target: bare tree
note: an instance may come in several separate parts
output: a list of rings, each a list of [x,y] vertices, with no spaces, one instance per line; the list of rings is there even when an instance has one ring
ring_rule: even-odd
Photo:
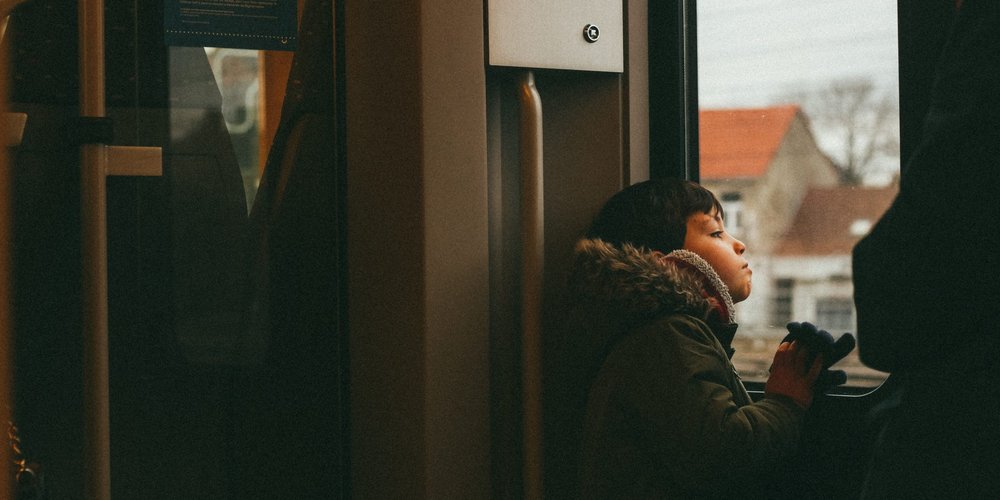
[[[873,81],[867,77],[835,80],[828,86],[812,92],[800,92],[789,96],[800,104],[811,123],[813,132],[821,146],[839,168],[842,183],[852,185],[861,183],[881,156],[899,156],[898,119],[898,108],[895,97],[889,93],[879,93]]]

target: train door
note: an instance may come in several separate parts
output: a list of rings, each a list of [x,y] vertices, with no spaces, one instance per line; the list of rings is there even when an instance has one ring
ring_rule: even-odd
[[[341,350],[339,277],[338,142],[334,139],[333,4],[327,1],[298,2],[307,27],[295,55],[165,43],[165,3],[122,1],[65,3],[41,0],[21,2],[11,13],[2,44],[9,55],[9,112],[25,117],[22,138],[11,151],[12,260],[12,319],[14,335],[14,417],[25,454],[43,465],[49,498],[259,498],[340,496],[346,484]],[[90,171],[81,145],[109,163]],[[294,77],[288,100],[272,86],[284,88],[290,70]],[[95,236],[87,229],[97,217],[107,233]],[[89,260],[103,264],[95,271],[80,264]],[[106,209],[87,200],[106,199]],[[272,61],[285,61],[276,75]],[[97,71],[104,83],[89,83]],[[267,141],[258,131],[270,127]]]

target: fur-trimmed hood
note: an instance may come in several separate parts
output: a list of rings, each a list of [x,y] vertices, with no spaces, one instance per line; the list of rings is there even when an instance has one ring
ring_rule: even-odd
[[[665,256],[628,245],[619,247],[599,239],[582,239],[576,243],[573,276],[571,287],[580,297],[601,303],[632,321],[641,321],[672,313],[683,313],[717,324],[733,324],[733,304],[728,290],[711,266],[699,256],[687,250],[677,250]]]

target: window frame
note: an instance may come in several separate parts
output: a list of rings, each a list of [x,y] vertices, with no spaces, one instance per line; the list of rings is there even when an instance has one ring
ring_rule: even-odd
[[[649,114],[649,136],[658,138],[649,142],[649,173],[651,179],[672,177],[700,181],[699,164],[697,59],[696,0],[666,0],[648,2]]]

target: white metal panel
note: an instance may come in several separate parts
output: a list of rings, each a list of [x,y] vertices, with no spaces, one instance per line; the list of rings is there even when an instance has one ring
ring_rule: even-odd
[[[489,64],[497,66],[615,72],[623,72],[623,9],[621,0],[491,0],[488,4],[488,38]],[[586,32],[588,26],[596,27],[598,36],[591,30],[589,40]]]

